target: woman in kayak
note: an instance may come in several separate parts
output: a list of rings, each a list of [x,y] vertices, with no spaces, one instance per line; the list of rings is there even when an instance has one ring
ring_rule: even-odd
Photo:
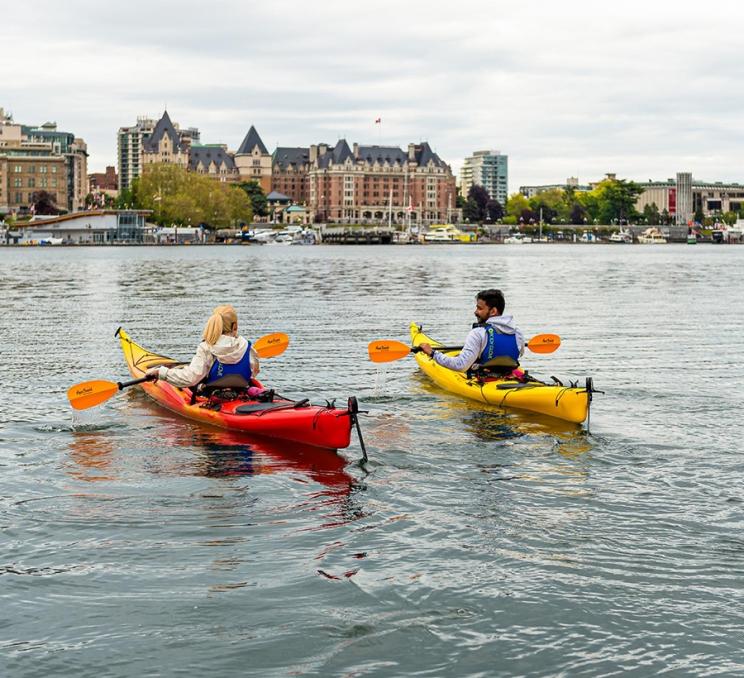
[[[509,356],[517,366],[519,357],[523,354],[525,342],[521,331],[517,328],[512,315],[503,315],[505,307],[505,299],[503,293],[495,288],[479,292],[476,297],[476,307],[474,313],[477,319],[465,340],[463,348],[457,356],[449,357],[433,348],[427,343],[420,343],[420,349],[434,360],[437,364],[458,372],[466,372],[475,365],[482,365],[495,358]]]
[[[222,305],[215,308],[205,326],[201,342],[197,348],[196,353],[188,365],[172,367],[161,366],[148,369],[146,375],[152,378],[164,380],[178,387],[190,387],[204,382],[208,384],[228,375],[241,375],[248,383],[259,373],[259,362],[258,355],[245,338],[238,335],[238,322],[236,310],[231,305]],[[264,390],[252,385],[248,390],[250,396],[258,395]]]

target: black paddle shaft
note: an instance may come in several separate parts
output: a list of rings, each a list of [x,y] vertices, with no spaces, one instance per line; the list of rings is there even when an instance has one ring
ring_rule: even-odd
[[[458,346],[432,346],[432,349],[438,351],[442,352],[446,352],[458,350],[462,350],[465,346],[460,345]],[[412,353],[417,353],[421,351],[420,346],[416,346],[411,349]]]
[[[146,376],[141,378],[133,380],[126,382],[117,382],[117,387],[118,385],[119,390],[148,381],[153,381],[155,377],[153,376]]]

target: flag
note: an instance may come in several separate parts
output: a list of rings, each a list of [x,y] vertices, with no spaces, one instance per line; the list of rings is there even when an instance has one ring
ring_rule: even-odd
[[[375,119],[375,124],[381,124],[381,117],[379,117]]]

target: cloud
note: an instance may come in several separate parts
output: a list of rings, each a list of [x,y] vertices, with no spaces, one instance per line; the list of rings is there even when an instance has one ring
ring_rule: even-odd
[[[523,184],[560,182],[570,174],[588,182],[610,171],[634,179],[664,179],[683,169],[708,180],[744,180],[740,162],[744,141],[738,127],[744,102],[738,83],[742,49],[736,39],[724,39],[725,26],[736,26],[744,16],[741,5],[715,1],[706,3],[704,12],[690,2],[652,3],[629,0],[611,6],[580,0],[569,5],[541,0],[519,3],[496,0],[377,2],[372,3],[276,1],[265,3],[224,0],[207,6],[200,2],[130,2],[125,9],[117,5],[32,0],[5,10],[4,51],[17,57],[0,62],[0,105],[14,112],[17,121],[35,125],[51,119],[88,142],[91,171],[115,163],[117,130],[142,115],[159,116],[166,105],[174,121],[201,129],[202,140],[236,148],[252,123],[269,147],[301,145],[347,137],[350,142],[404,144],[425,139],[456,171],[465,156],[479,149],[496,148],[510,156],[510,191]],[[372,124],[381,115],[382,126]]]

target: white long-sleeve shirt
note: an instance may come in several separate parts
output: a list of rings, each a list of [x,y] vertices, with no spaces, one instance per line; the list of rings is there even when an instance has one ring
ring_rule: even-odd
[[[208,374],[216,358],[224,364],[235,364],[242,359],[248,346],[248,342],[243,336],[235,337],[228,335],[223,335],[212,346],[203,340],[197,347],[196,353],[189,364],[176,367],[170,367],[160,366],[158,373],[158,377],[178,387],[188,387],[200,383]],[[256,376],[260,369],[258,355],[252,346],[250,359],[252,375]]]
[[[451,357],[445,355],[434,348],[433,359],[441,366],[460,372],[465,372],[475,364],[485,348],[487,343],[487,333],[484,327],[474,327],[468,334],[465,340],[463,348],[457,356]],[[511,315],[502,315],[488,318],[487,324],[492,325],[498,333],[515,335],[520,356],[524,353],[524,338],[521,331],[517,328]]]

